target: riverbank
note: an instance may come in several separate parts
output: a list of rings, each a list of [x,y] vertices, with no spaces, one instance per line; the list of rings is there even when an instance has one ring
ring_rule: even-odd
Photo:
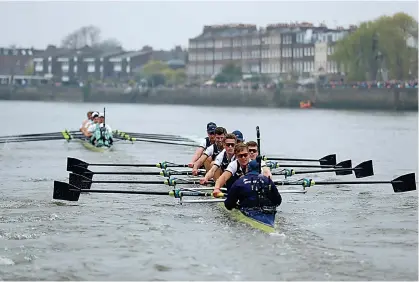
[[[251,90],[206,88],[164,89],[139,90],[127,92],[123,89],[111,88],[90,88],[45,86],[41,87],[18,87],[0,86],[0,100],[56,101],[71,102],[90,102],[123,103],[172,104],[190,105],[258,107],[298,108],[301,101],[309,100],[314,101],[314,108],[343,109],[387,110],[396,111],[418,111],[418,89],[355,89],[349,88],[341,89],[321,88],[316,90],[312,89],[293,89],[287,88],[279,90]]]

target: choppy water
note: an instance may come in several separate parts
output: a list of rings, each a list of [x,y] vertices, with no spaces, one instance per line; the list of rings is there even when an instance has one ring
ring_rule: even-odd
[[[114,151],[106,154],[90,152],[78,144],[68,144],[63,141],[0,144],[0,280],[273,280],[418,280],[418,241],[417,192],[394,194],[390,185],[313,186],[306,195],[284,195],[278,215],[278,233],[268,235],[233,221],[212,204],[177,205],[174,199],[164,196],[135,196],[99,194],[81,195],[79,202],[58,205],[52,201],[53,180],[66,181],[68,176],[65,168],[67,156],[77,157],[89,162],[157,162],[165,160],[186,163],[194,150],[172,146],[141,143],[116,146]],[[354,165],[369,159],[373,159],[375,174],[370,180],[389,180],[404,173],[417,172],[418,147],[417,114],[307,110],[210,108],[106,104],[107,121],[113,128],[128,131],[173,134],[196,137],[203,136],[207,122],[213,121],[229,130],[240,129],[248,140],[255,138],[255,126],[260,125],[262,137],[262,151],[267,155],[316,158],[336,152],[339,160],[352,159]],[[51,103],[0,102],[0,119],[2,123],[2,135],[59,131],[65,128],[76,129],[89,109],[102,109],[104,105]],[[326,174],[310,175],[314,180],[339,179],[354,180],[354,176],[337,176]],[[135,189],[128,185],[94,184],[97,189]],[[137,189],[166,191],[167,187],[156,185],[147,187],[143,185]],[[122,179],[98,175],[95,179]],[[117,170],[117,168],[91,170]],[[140,179],[129,176],[124,179]]]

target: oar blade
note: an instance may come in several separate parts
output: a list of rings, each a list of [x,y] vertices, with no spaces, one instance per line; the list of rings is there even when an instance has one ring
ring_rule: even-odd
[[[58,181],[54,181],[53,199],[58,200],[74,201],[78,201],[79,200],[80,192],[78,188],[74,186],[67,183]]]
[[[70,171],[71,172],[76,173],[76,174],[91,178],[93,175],[92,171],[82,166],[78,166],[76,165],[75,167],[74,165]]]
[[[352,161],[350,160],[346,160],[334,165],[337,166],[335,167],[341,169],[345,168],[348,168],[348,170],[340,170],[335,172],[336,175],[351,175],[353,173],[352,170]]]
[[[397,193],[412,191],[416,190],[416,184],[415,173],[410,173],[398,177],[392,180],[391,183],[393,187],[394,192]]]
[[[336,165],[336,154],[331,154],[329,155],[322,157],[324,158],[319,159],[320,165]]]
[[[90,165],[89,164],[83,161],[76,158],[68,157],[67,160],[67,171],[71,171],[75,172],[71,169],[73,169],[73,167],[82,167],[88,169],[86,168]]]
[[[374,175],[373,166],[372,160],[367,160],[369,161],[365,161],[359,164],[354,168],[355,176],[357,178],[361,178],[370,176]]]
[[[91,187],[91,177],[89,180],[89,177],[85,177],[85,176],[73,173],[70,173],[69,176],[69,184],[80,188],[83,189],[90,189]]]

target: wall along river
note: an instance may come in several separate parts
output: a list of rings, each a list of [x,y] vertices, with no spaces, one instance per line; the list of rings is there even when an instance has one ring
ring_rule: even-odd
[[[0,144],[0,279],[7,280],[418,280],[418,240],[417,191],[394,194],[391,185],[336,185],[310,187],[306,195],[283,194],[283,204],[278,209],[278,231],[273,234],[265,234],[232,220],[213,204],[178,204],[173,198],[164,196],[97,194],[81,195],[79,202],[69,202],[59,205],[52,201],[53,180],[67,181],[66,160],[68,156],[94,163],[156,163],[164,160],[179,163],[188,163],[194,148],[138,142],[134,144],[116,144],[114,151],[103,154],[88,151],[79,144],[54,141]],[[260,125],[263,155],[303,158],[318,158],[336,152],[338,161],[352,159],[353,166],[366,160],[373,159],[375,175],[362,180],[391,180],[400,175],[418,170],[417,113],[351,112],[341,111],[195,107],[110,104],[106,106],[107,121],[113,129],[137,132],[172,134],[197,138],[205,136],[206,122],[213,121],[231,131],[238,129],[242,131],[246,140],[255,140],[255,126]],[[2,135],[51,132],[77,129],[88,110],[102,110],[103,104],[83,104],[21,102],[0,102],[0,117],[3,122]],[[305,176],[318,180],[356,180],[354,175],[336,176],[330,172]],[[114,184],[93,184],[94,189],[133,189],[134,185]],[[132,168],[93,167],[93,171],[136,170]],[[167,191],[167,186],[142,186],[137,189]],[[155,179],[155,176],[141,176],[141,179]],[[123,179],[139,179],[132,175]]]

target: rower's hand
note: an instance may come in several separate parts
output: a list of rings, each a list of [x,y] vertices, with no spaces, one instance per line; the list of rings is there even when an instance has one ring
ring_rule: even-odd
[[[200,184],[203,185],[208,183],[208,180],[204,177],[200,179]]]
[[[195,163],[189,163],[188,166],[189,168],[193,168],[194,164]]]
[[[215,188],[213,191],[213,196],[216,197],[217,197],[218,194],[222,193],[220,189],[219,188]]]
[[[199,171],[197,170],[199,169],[194,168],[192,171],[192,175],[197,176]]]

